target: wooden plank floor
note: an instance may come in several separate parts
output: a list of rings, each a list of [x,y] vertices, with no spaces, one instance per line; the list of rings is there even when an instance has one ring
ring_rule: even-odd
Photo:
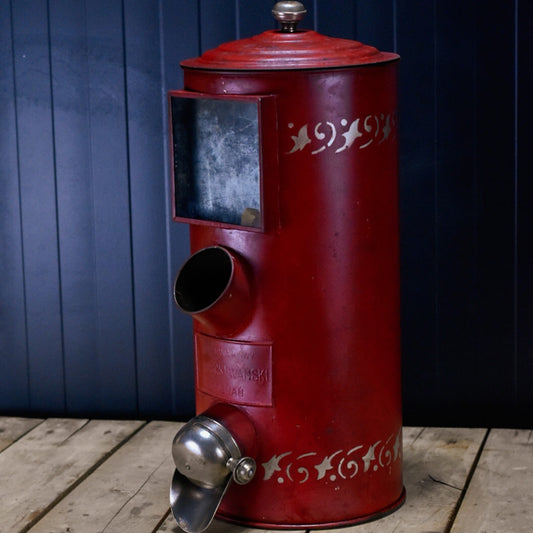
[[[173,467],[170,451],[172,438],[180,426],[177,422],[110,421],[79,419],[26,419],[0,416],[0,533],[139,533],[180,532],[168,510],[168,490]],[[439,532],[466,533],[502,533],[533,531],[533,430],[427,428],[404,428],[404,481],[407,491],[407,501],[401,509],[385,518],[371,523],[330,531],[334,533],[383,533],[394,532],[433,533]],[[259,533],[264,530],[246,528],[215,521],[207,533]]]

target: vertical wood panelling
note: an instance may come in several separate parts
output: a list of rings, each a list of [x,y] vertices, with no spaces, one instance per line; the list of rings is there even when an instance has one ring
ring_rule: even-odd
[[[317,30],[317,22],[318,24],[317,15],[317,4],[318,0],[311,0],[304,3],[307,12],[306,13],[302,21],[298,24],[298,28],[302,29],[306,29]],[[279,28],[279,24],[276,20],[276,28]]]
[[[531,206],[531,198],[533,198],[533,160],[531,146],[533,115],[533,70],[532,66],[533,48],[533,4],[527,0],[516,0],[517,4],[516,16],[517,28],[517,51],[516,76],[518,101],[516,109],[517,157],[517,233],[518,237],[517,292],[517,329],[518,333],[516,371],[515,378],[516,388],[515,392],[517,404],[515,408],[522,420],[530,420],[533,409],[533,256],[533,210]]]
[[[450,423],[454,420],[477,420],[483,424],[505,413],[512,395],[513,322],[513,197],[512,112],[513,106],[512,67],[512,45],[513,27],[512,8],[498,11],[500,41],[488,25],[487,10],[475,3],[457,2],[455,6],[439,6],[436,14],[437,130],[436,177],[437,181],[436,228],[437,262],[437,326],[438,382],[441,386],[440,399],[437,405],[443,423]],[[504,82],[494,81],[490,72],[495,68],[502,73]],[[494,122],[502,134],[503,142],[494,135]],[[495,399],[492,388],[498,381],[499,399]],[[494,109],[495,102],[501,102],[499,109]],[[508,172],[510,180],[501,179]],[[456,11],[460,17],[451,14]]]
[[[236,5],[234,1],[221,2],[218,0],[200,0],[200,28],[201,50],[202,53],[207,50],[213,48],[226,41],[230,41],[236,39],[237,31]]]
[[[13,40],[11,22],[11,11],[9,2],[0,2],[0,121],[2,125],[0,132],[0,333],[0,409],[28,409],[30,400],[29,396],[26,333],[24,278],[21,221],[21,210],[19,190],[19,177],[17,157],[17,128],[15,102],[16,87],[13,76]]]
[[[236,0],[238,17],[237,24],[237,38],[247,38],[261,33],[267,30],[276,28],[276,23],[273,17],[270,9],[265,9],[265,2],[261,1],[240,0]]]
[[[437,378],[440,388],[437,406],[440,416],[457,412],[465,401],[470,402],[475,394],[472,385],[473,372],[476,368],[477,344],[479,336],[478,307],[479,290],[476,270],[478,258],[476,226],[477,222],[476,188],[477,184],[475,144],[476,124],[475,90],[476,86],[476,38],[473,0],[466,1],[454,0],[448,4],[436,3],[436,93],[435,97],[436,113],[436,246],[438,335],[437,340],[438,373]]]
[[[95,390],[100,412],[132,414],[137,412],[133,294],[132,287],[131,224],[127,118],[126,81],[124,67],[125,52],[124,46],[122,2],[118,0],[92,0],[86,3],[87,8],[88,64],[90,80],[89,102],[91,118],[90,140],[95,244],[95,269],[98,316],[97,329],[97,362],[99,374],[99,383]]]
[[[357,7],[357,3],[349,0],[317,0],[315,3],[316,7],[317,31],[323,34],[348,39],[356,39],[356,24],[357,18],[356,13]],[[336,17],[331,15],[336,13]]]
[[[426,0],[397,0],[397,45],[402,57],[399,70],[400,76],[400,189],[402,284],[402,344],[404,407],[406,415],[428,411],[425,415],[429,417],[440,388],[438,382],[436,284],[435,251],[435,203],[436,199],[434,154],[435,146],[435,50],[434,33],[435,18],[434,3]]]
[[[139,412],[144,416],[164,412],[171,404],[172,395],[169,368],[170,358],[168,309],[164,304],[169,295],[166,255],[166,232],[162,230],[167,224],[164,158],[168,155],[163,142],[163,131],[166,125],[161,107],[161,63],[159,33],[159,13],[150,1],[126,1],[124,14],[127,99],[131,209],[132,255],[133,263],[136,347],[138,372],[137,383],[139,399]],[[149,248],[151,257],[148,261],[145,253]]]
[[[30,408],[35,411],[53,411],[62,412],[65,408],[60,271],[58,262],[59,250],[57,227],[57,195],[55,175],[54,127],[52,109],[52,100],[47,2],[41,0],[12,2],[14,61],[16,92],[17,132],[22,221],[27,339],[28,375],[30,391]]]
[[[181,418],[189,417],[194,411],[194,390],[192,331],[192,321],[177,310],[171,298],[171,285],[179,267],[186,259],[189,253],[188,237],[189,229],[188,225],[171,222],[170,182],[168,164],[168,153],[169,141],[167,128],[165,128],[162,141],[165,149],[164,162],[166,171],[164,180],[166,188],[166,220],[168,284],[168,295],[165,301],[165,306],[170,318],[170,346],[171,358],[169,362],[169,370],[172,386],[172,394],[171,403],[166,412]],[[188,57],[194,57],[200,55],[199,14],[199,0],[191,3],[190,9],[185,10],[176,2],[165,2],[161,3],[160,18],[163,80],[161,96],[163,115],[166,120],[167,106],[166,92],[171,89],[181,89],[183,85],[183,77],[179,62]]]
[[[194,407],[191,321],[176,310],[170,297],[173,278],[188,254],[188,225],[171,222],[166,90],[183,88],[183,76],[178,62],[229,40],[247,37],[275,27],[270,5],[261,0],[196,0],[187,3],[143,0],[19,0],[0,4],[0,268],[0,410],[154,416],[190,416]],[[336,37],[354,38],[382,49],[400,52],[400,123],[402,242],[402,312],[405,416],[410,424],[523,424],[533,404],[531,376],[533,369],[533,276],[531,188],[530,125],[533,115],[529,94],[533,85],[530,65],[532,9],[526,1],[514,0],[496,9],[470,0],[445,2],[417,0],[307,0],[308,13],[302,26]]]
[[[377,2],[373,0],[360,0],[356,2],[356,14],[357,40],[376,47],[382,50],[394,50],[395,46],[394,40],[395,34],[395,0],[381,0]]]
[[[67,412],[89,412],[94,405],[99,378],[97,359],[97,308],[95,274],[95,246],[93,204],[93,191],[91,181],[90,127],[91,123],[90,110],[88,106],[90,82],[87,59],[87,23],[84,2],[70,2],[66,0],[50,2],[50,31],[54,129],[57,192],[58,199],[57,212],[60,253],[59,258],[61,281]]]
[[[515,36],[514,2],[506,2],[497,6],[475,3],[475,14],[477,39],[476,56],[476,91],[474,98],[476,109],[475,151],[477,188],[475,202],[477,206],[477,270],[479,293],[477,308],[479,326],[477,352],[469,371],[475,378],[469,382],[476,396],[465,400],[473,406],[471,418],[483,425],[494,425],[494,420],[511,420],[514,407],[514,379],[516,368],[514,311],[515,235],[515,181],[514,177],[515,159],[514,119],[515,97],[514,76]],[[498,395],[494,394],[494,383],[498,383]]]

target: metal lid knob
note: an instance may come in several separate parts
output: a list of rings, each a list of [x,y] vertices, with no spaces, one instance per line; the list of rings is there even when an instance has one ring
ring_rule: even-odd
[[[274,16],[281,24],[281,33],[295,33],[297,25],[303,18],[307,12],[303,4],[299,1],[285,0],[276,3],[272,11]]]

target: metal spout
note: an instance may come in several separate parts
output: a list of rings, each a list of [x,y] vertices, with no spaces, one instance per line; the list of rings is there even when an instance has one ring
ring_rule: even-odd
[[[232,334],[241,330],[249,320],[252,306],[252,295],[250,286],[243,262],[227,249],[220,246],[212,246],[203,249],[192,255],[184,264],[179,271],[174,284],[174,301],[179,309],[190,315],[203,325],[207,333],[216,334]]]
[[[173,515],[180,528],[188,533],[200,533],[210,525],[225,493],[232,480],[238,484],[245,484],[252,481],[257,467],[253,458],[243,456],[239,447],[233,436],[222,424],[207,416],[199,415],[187,423],[175,436],[172,448],[172,454],[176,468],[170,488],[170,504]]]

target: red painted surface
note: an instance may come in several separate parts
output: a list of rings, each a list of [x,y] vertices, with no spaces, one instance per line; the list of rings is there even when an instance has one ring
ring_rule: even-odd
[[[399,230],[398,226],[396,56],[372,52],[373,61],[355,61],[353,53],[336,51],[335,68],[323,68],[322,54],[332,56],[312,31],[296,34],[300,41],[310,34],[310,60],[288,71],[288,51],[282,54],[278,71],[275,48],[281,36],[271,31],[262,36],[261,56],[265,39],[272,39],[272,53],[252,63],[255,71],[245,71],[253,40],[246,40],[243,53],[235,43],[229,48],[239,56],[228,59],[226,51],[185,62],[185,90],[215,95],[275,95],[277,128],[261,138],[268,153],[278,152],[278,168],[263,168],[262,184],[267,190],[270,178],[276,182],[279,194],[264,197],[265,218],[273,210],[280,223],[258,232],[215,224],[190,224],[191,251],[220,245],[236,256],[250,283],[251,310],[232,332],[215,321],[194,320],[197,369],[197,412],[203,412],[220,402],[233,404],[248,416],[256,430],[257,475],[248,486],[231,485],[218,511],[221,518],[251,525],[279,528],[325,527],[359,522],[382,516],[402,503],[399,295]],[[357,43],[353,45],[368,56],[368,49]],[[220,298],[233,298],[229,289]]]
[[[187,68],[200,68],[212,70],[270,70],[341,67],[372,64],[394,60],[399,57],[394,54],[380,51],[375,48],[356,41],[346,39],[332,38],[309,30],[292,33],[283,33],[279,31],[270,30],[251,38],[225,43],[214,49],[206,52],[200,57],[184,60],[181,65]]]

